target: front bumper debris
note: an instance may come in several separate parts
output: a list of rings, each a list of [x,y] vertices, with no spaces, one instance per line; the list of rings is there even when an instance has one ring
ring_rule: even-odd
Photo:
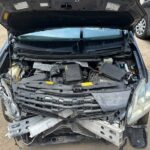
[[[79,120],[78,122],[81,126],[95,134],[95,135],[104,139],[110,142],[119,147],[123,144],[123,135],[125,128],[123,126],[121,127],[116,123],[117,124],[112,124],[112,125],[107,122],[103,121],[95,120]]]
[[[77,133],[82,136],[90,138],[100,139],[102,138],[110,142],[119,147],[123,144],[123,134],[125,129],[123,126],[121,127],[116,123],[117,124],[112,124],[112,125],[105,121],[93,120],[87,120],[77,119],[72,122],[67,122],[67,124],[65,119],[54,118],[48,117],[37,116],[31,118],[20,121],[17,121],[13,123],[10,123],[8,129],[8,133],[7,135],[11,138],[13,138],[21,136],[27,133],[29,133],[31,138],[35,137],[40,134],[42,133],[43,135],[46,133],[50,132],[50,134],[52,133],[55,127],[58,128],[64,126],[70,127],[74,133]]]

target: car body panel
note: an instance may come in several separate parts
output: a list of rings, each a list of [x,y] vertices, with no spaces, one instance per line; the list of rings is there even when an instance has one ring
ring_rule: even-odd
[[[104,0],[81,0],[83,1],[66,0],[58,1],[60,0],[44,1],[38,0],[32,1],[26,0],[28,1],[21,2],[17,0],[13,1],[9,0],[5,1],[6,0],[0,0],[0,14],[1,18],[0,23],[8,30],[15,35],[19,35],[25,33],[42,30],[48,28],[64,27],[77,26],[92,26],[105,27],[116,28],[133,29],[133,28],[145,14],[145,12],[142,8],[138,0],[129,0],[131,1],[125,0],[126,1],[118,0],[110,0],[112,1]]]
[[[143,2],[143,6],[147,14],[148,24],[148,35],[150,35],[150,1],[146,1],[144,4]]]

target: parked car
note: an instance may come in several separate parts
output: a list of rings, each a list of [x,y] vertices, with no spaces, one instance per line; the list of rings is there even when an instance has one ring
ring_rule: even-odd
[[[35,0],[34,1],[28,0],[24,1],[0,0],[0,22],[8,31],[8,38],[0,53],[0,92],[3,114],[5,118],[9,123],[8,128],[8,137],[23,141],[26,145],[39,144],[56,144],[74,142],[78,142],[83,140],[101,140],[101,138],[114,144],[120,148],[124,146],[125,139],[129,138],[132,145],[137,148],[144,148],[147,143],[146,130],[150,108],[150,79],[138,47],[132,33],[136,25],[146,14],[138,0],[113,0],[109,1],[105,0],[53,0],[49,1]]]
[[[143,17],[137,25],[135,29],[135,33],[137,37],[142,39],[146,39],[150,37],[150,0],[144,0],[142,3],[142,5],[145,10],[147,14],[144,18]]]

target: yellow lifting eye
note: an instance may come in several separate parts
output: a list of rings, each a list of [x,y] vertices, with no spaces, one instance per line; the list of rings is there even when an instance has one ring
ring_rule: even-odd
[[[45,83],[49,85],[54,85],[54,82],[50,81],[46,81]]]
[[[80,86],[84,87],[93,86],[93,82],[85,82],[80,84],[82,85]]]
[[[4,12],[3,16],[3,20],[6,21],[7,21],[9,17],[9,13],[8,12]]]

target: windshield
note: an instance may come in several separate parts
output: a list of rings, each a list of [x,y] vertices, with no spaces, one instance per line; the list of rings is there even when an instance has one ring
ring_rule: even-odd
[[[87,40],[96,40],[103,39],[101,40],[110,39],[121,38],[122,36],[122,31],[118,29],[100,28],[62,28],[58,29],[52,29],[43,31],[35,32],[27,34],[22,35],[18,37],[19,40],[23,40],[38,41],[48,41],[70,40],[80,40],[81,38]]]

